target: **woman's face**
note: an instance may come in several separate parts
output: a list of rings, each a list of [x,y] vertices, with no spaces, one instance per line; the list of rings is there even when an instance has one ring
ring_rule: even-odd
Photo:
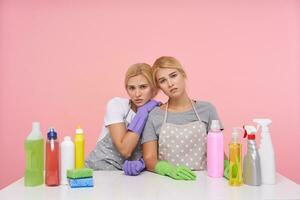
[[[185,78],[182,73],[180,73],[177,69],[167,68],[162,68],[158,70],[156,74],[156,78],[159,88],[170,98],[177,98],[181,96],[185,91]]]
[[[137,107],[141,106],[148,102],[152,97],[153,95],[153,91],[149,83],[146,78],[142,75],[136,75],[138,76],[131,77],[128,81],[126,90],[132,101]]]

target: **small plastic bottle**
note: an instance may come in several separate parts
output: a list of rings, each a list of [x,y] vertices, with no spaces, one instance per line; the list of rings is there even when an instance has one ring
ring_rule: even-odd
[[[40,126],[39,122],[33,122],[32,126],[32,130],[31,132],[26,139],[24,144],[25,148],[26,162],[24,181],[24,185],[27,186],[35,186],[42,185],[44,182],[44,140],[42,136],[42,134],[40,130]]]
[[[60,183],[63,184],[68,184],[67,174],[67,170],[72,169],[74,169],[74,144],[72,141],[70,136],[66,136],[60,146],[61,153],[60,170]]]
[[[230,144],[229,145],[229,185],[232,186],[239,186],[243,184],[242,171],[242,145],[239,141],[240,136],[239,131],[240,128],[233,128],[232,136],[232,140]]]
[[[208,176],[216,178],[220,178],[223,177],[224,171],[224,141],[222,132],[220,129],[220,124],[218,120],[212,120],[211,128],[208,134],[207,139],[207,172]]]
[[[59,184],[59,144],[57,140],[57,133],[56,133],[54,128],[50,128],[48,133],[47,136],[48,139],[46,143],[46,185],[51,186],[58,186]]]
[[[74,141],[75,141],[75,169],[79,169],[84,168],[84,145],[85,141],[83,133],[83,130],[82,130],[79,125],[77,129],[76,128],[76,133]]]

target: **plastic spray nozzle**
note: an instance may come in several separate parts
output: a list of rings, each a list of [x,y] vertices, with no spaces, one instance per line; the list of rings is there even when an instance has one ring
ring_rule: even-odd
[[[269,127],[268,127],[272,122],[272,120],[267,118],[261,118],[259,119],[255,119],[252,121],[258,124],[257,129],[258,131],[259,127],[263,127],[262,128],[263,133],[265,131],[269,132],[267,131],[269,131]]]
[[[244,132],[244,136],[243,136],[244,138],[248,136],[248,140],[254,140],[255,138],[255,134],[257,131],[257,129],[253,126],[248,125],[244,125],[243,127],[245,131]]]

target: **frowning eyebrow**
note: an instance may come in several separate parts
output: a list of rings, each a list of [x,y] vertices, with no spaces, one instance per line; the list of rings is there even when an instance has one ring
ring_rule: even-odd
[[[144,86],[148,86],[150,84],[145,83],[143,84],[131,85],[127,85],[127,87],[135,87]]]
[[[177,73],[177,71],[174,71],[170,73],[169,72],[168,76],[171,76]],[[160,80],[158,81],[165,79],[165,77],[161,77],[157,79]]]

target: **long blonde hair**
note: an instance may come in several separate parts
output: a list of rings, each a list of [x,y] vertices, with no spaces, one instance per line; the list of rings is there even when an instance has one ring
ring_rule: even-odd
[[[152,69],[150,65],[146,63],[138,63],[131,65],[127,70],[126,75],[125,73],[125,77],[124,84],[125,82],[125,87],[127,90],[127,86],[129,79],[135,76],[141,75],[145,77],[148,82],[154,93],[154,97],[157,93],[157,89],[154,81],[152,77]]]
[[[185,78],[187,77],[185,72],[181,64],[176,58],[169,56],[162,56],[155,60],[155,61],[152,67],[152,78],[156,88],[157,86],[158,88],[158,84],[156,78],[156,74],[159,69],[164,68],[177,69],[183,76]]]

